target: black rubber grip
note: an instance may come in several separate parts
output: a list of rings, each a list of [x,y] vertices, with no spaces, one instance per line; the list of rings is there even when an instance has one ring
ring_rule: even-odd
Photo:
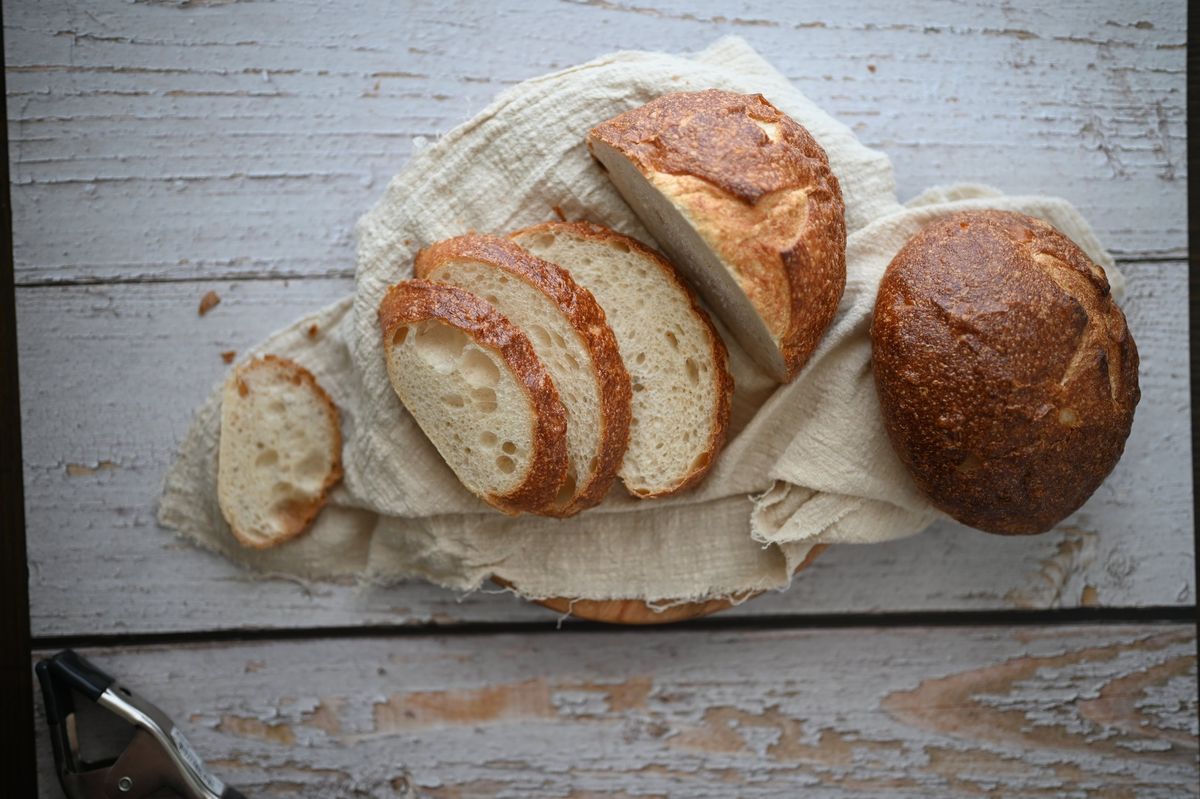
[[[46,720],[49,725],[54,726],[63,723],[66,717],[74,713],[74,702],[70,692],[67,687],[56,680],[50,669],[50,660],[42,660],[35,665],[35,673],[38,679],[44,700]]]
[[[50,674],[56,682],[78,691],[95,703],[105,691],[115,680],[72,650],[65,650],[56,654],[48,661]]]

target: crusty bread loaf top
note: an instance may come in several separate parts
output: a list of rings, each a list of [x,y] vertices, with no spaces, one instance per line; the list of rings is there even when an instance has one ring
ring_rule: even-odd
[[[269,354],[239,364],[227,379],[223,392],[218,463],[218,503],[236,539],[244,546],[261,549],[279,545],[304,531],[327,502],[330,491],[342,478],[340,418],[338,408],[309,371],[292,360]],[[279,393],[279,388],[303,391],[292,400],[310,398],[322,422],[314,429],[295,430],[287,416],[299,414],[295,402],[288,403]],[[327,445],[305,454],[303,444],[318,445],[327,438]],[[313,420],[293,419],[302,425]],[[319,440],[311,443],[309,432]]]
[[[523,388],[528,398],[535,423],[531,461],[524,481],[507,494],[482,496],[485,500],[508,513],[539,512],[552,503],[567,471],[566,418],[557,389],[526,335],[488,303],[464,290],[417,279],[392,286],[380,304],[379,315],[385,349],[390,351],[399,328],[428,319],[444,323],[463,331],[478,344],[499,354]]]
[[[833,317],[845,286],[845,235],[844,206],[838,181],[830,169],[827,155],[808,131],[759,95],[744,95],[717,90],[668,94],[598,125],[589,134],[589,147],[601,141],[628,157],[651,182],[681,208],[734,275],[778,343],[791,377],[808,359]]]
[[[604,311],[587,290],[577,285],[567,272],[555,265],[539,259],[508,239],[489,235],[468,234],[436,243],[419,252],[413,265],[417,278],[431,278],[442,265],[458,261],[474,261],[497,268],[537,289],[555,303],[580,337],[591,357],[600,403],[600,444],[589,479],[579,485],[574,499],[557,511],[558,515],[570,515],[600,502],[610,488],[620,466],[627,445],[631,413],[631,384],[614,336],[607,323]]]
[[[673,264],[656,251],[636,240],[603,226],[583,221],[565,222],[550,221],[513,232],[510,237],[519,242],[543,232],[555,235],[564,233],[610,246],[621,247],[636,253],[650,263],[685,297],[695,319],[702,327],[710,343],[716,399],[712,412],[704,450],[692,469],[679,477],[669,487],[634,492],[639,496],[647,498],[667,496],[682,492],[696,483],[709,471],[725,442],[730,415],[734,381],[728,369],[728,354],[724,342],[713,325],[707,313],[700,305],[696,294],[679,275]],[[608,313],[615,318],[621,309],[609,306]]]
[[[1106,276],[1075,243],[1046,223],[1022,214],[998,211],[973,211],[947,215],[928,224],[907,242],[889,265],[879,289],[872,328],[874,369],[882,410],[893,445],[924,493],[939,507],[966,524],[992,532],[1014,534],[1044,532],[1080,506],[1111,471],[1121,455],[1139,397],[1137,351],[1123,315],[1111,297]]]

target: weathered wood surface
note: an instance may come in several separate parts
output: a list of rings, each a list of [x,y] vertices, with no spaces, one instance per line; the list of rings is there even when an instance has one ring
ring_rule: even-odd
[[[1131,627],[1035,627],[581,633],[304,641],[87,651],[87,655],[167,710],[218,774],[250,796],[391,797],[780,797],[960,797],[1195,797],[1198,788],[1195,632],[1187,624]],[[43,797],[56,796],[44,732],[38,732]]]
[[[193,549],[155,526],[154,515],[161,481],[197,405],[227,369],[219,353],[248,347],[278,327],[349,292],[349,279],[25,288],[19,314],[33,627],[37,635],[422,622],[552,618],[549,612],[489,593],[463,598],[420,582],[387,589],[257,579],[222,559]],[[1141,351],[1143,396],[1125,458],[1094,499],[1059,531],[1042,537],[1005,539],[945,524],[915,539],[871,547],[833,547],[797,578],[790,591],[757,599],[725,613],[765,614],[948,609],[1191,604],[1195,601],[1188,423],[1186,265],[1143,262],[1127,266],[1130,288],[1126,308]],[[214,288],[222,302],[202,318],[197,315],[199,299]]]
[[[174,0],[144,3],[4,0],[17,275],[19,282],[345,273],[351,262],[353,222],[374,203],[420,139],[433,138],[479,110],[504,86],[617,49],[695,50],[728,32],[744,36],[809,96],[894,159],[901,197],[949,181],[987,181],[1009,191],[1057,193],[1077,204],[1115,251],[1125,256],[1181,257],[1186,253],[1185,4],[1177,2],[1103,3],[1019,7],[978,1],[899,4],[876,0],[810,6],[763,1],[723,3],[609,1],[484,3],[295,0],[281,4]]]
[[[944,2],[906,10],[875,0],[811,9],[766,2],[724,4],[593,2],[393,6],[380,0],[275,4],[185,0],[150,3],[4,0],[21,358],[34,631],[37,635],[546,618],[548,612],[488,593],[464,598],[418,583],[387,590],[258,580],[216,557],[193,550],[156,529],[152,518],[161,479],[194,409],[223,372],[220,351],[243,349],[273,329],[351,290],[352,226],[418,144],[466,118],[507,84],[617,48],[696,49],[725,33],[742,34],[806,93],[894,158],[901,197],[947,180],[981,180],[1011,191],[1051,191],[1076,202],[1131,272],[1130,322],[1143,351],[1143,399],[1128,453],[1109,483],[1069,527],[1039,539],[1009,541],[944,525],[912,542],[829,551],[787,594],[764,597],[730,612],[748,614],[1192,603],[1194,596],[1185,311],[1184,6],[1176,2],[1017,9],[980,2]],[[225,299],[208,317],[196,318],[196,302],[212,287]],[[87,288],[46,284],[99,282]]]

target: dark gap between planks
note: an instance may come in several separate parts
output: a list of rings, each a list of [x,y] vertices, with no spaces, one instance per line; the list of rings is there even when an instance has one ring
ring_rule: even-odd
[[[1198,611],[1195,605],[1130,608],[1077,608],[1053,610],[939,611],[738,617],[716,616],[668,625],[624,626],[602,624],[571,619],[548,618],[545,622],[474,622],[470,623],[316,627],[288,629],[240,629],[201,631],[53,636],[34,636],[33,649],[50,650],[69,648],[149,646],[235,642],[285,641],[319,639],[359,639],[385,637],[490,636],[494,635],[567,632],[589,634],[622,633],[647,634],[757,630],[822,630],[878,628],[1045,626],[1066,625],[1106,625],[1128,623],[1195,623]]]

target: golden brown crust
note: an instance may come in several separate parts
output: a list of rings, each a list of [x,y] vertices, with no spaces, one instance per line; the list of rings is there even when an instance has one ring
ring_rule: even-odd
[[[1121,456],[1139,397],[1137,349],[1103,273],[1074,242],[1045,222],[1017,213],[990,210],[954,213],[931,222],[909,240],[889,265],[879,289],[872,328],[874,371],[882,410],[892,444],[917,484],[935,505],[965,524],[996,534],[1043,533],[1081,506],[1109,474]]]
[[[565,506],[541,511],[546,515],[569,516],[601,502],[615,478],[623,458],[628,441],[632,393],[631,384],[612,331],[608,325],[603,310],[587,290],[577,285],[567,272],[556,265],[537,258],[506,238],[473,234],[468,234],[431,245],[417,253],[413,270],[418,278],[430,279],[441,265],[454,261],[468,260],[500,269],[532,286],[555,302],[579,335],[590,353],[599,391],[601,428],[597,465],[588,481],[579,487],[574,498]]]
[[[726,441],[731,409],[731,399],[735,387],[734,380],[728,368],[728,352],[723,340],[716,330],[708,314],[700,305],[696,294],[680,276],[672,263],[657,251],[632,238],[600,225],[584,221],[570,222],[551,221],[521,229],[509,235],[513,239],[543,231],[549,232],[570,231],[581,237],[607,244],[619,243],[628,247],[656,265],[687,297],[694,315],[701,321],[709,338],[717,384],[716,388],[717,402],[713,411],[707,447],[702,456],[702,464],[683,477],[677,484],[661,491],[634,495],[645,499],[666,497],[682,492],[699,482],[710,470]]]
[[[844,205],[838,181],[830,169],[827,155],[808,131],[759,95],[744,95],[716,90],[699,92],[669,94],[598,125],[588,135],[589,148],[598,140],[624,154],[656,187],[682,209],[705,241],[724,261],[778,343],[790,380],[804,366],[834,316],[846,284]]]
[[[310,371],[294,361],[269,353],[237,366],[230,379],[236,381],[240,395],[246,396],[249,390],[244,378],[249,371],[259,369],[270,369],[285,374],[293,383],[307,385],[320,401],[326,412],[333,435],[330,470],[316,498],[306,502],[290,501],[279,513],[287,519],[281,535],[269,539],[255,538],[240,530],[226,517],[235,538],[244,546],[256,549],[267,549],[290,540],[306,530],[328,501],[330,492],[343,478],[341,455],[342,443],[339,412],[336,405]]]
[[[380,304],[379,315],[385,350],[390,351],[397,330],[404,325],[430,320],[447,324],[462,331],[480,346],[495,352],[503,359],[529,399],[535,421],[530,467],[525,479],[518,487],[504,495],[486,494],[480,498],[507,513],[540,512],[552,503],[567,473],[566,417],[557,389],[526,335],[490,304],[462,289],[418,279],[402,282],[391,287]]]

